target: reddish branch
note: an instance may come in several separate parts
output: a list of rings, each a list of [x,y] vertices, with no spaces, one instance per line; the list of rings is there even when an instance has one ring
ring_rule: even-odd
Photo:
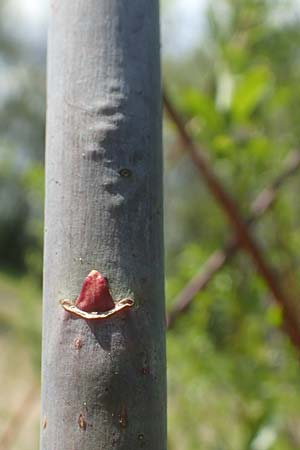
[[[225,190],[211,168],[204,155],[201,148],[195,143],[187,131],[181,118],[173,106],[168,96],[164,92],[164,105],[168,115],[175,125],[184,149],[189,153],[190,157],[198,171],[204,179],[210,191],[224,211],[235,233],[239,245],[245,249],[251,257],[258,271],[264,280],[282,311],[285,328],[291,339],[298,348],[300,344],[300,331],[291,302],[282,291],[272,270],[266,262],[258,245],[249,231],[246,223],[241,216],[237,207],[234,201]]]
[[[239,248],[239,244],[236,239],[232,239],[225,244],[223,248],[216,251],[209,257],[199,273],[192,278],[178,295],[174,301],[174,305],[168,315],[168,328],[172,327],[178,316],[187,310],[191,304],[195,295],[199,292],[205,289],[207,285],[213,277],[234,255]],[[287,162],[287,167],[285,171],[275,179],[273,183],[259,194],[250,207],[251,213],[247,220],[247,225],[250,226],[272,206],[275,200],[278,189],[289,176],[293,175],[300,166],[300,153],[296,151],[289,155]]]

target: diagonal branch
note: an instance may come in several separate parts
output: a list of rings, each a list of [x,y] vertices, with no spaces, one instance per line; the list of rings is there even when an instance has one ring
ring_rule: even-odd
[[[264,280],[282,311],[285,328],[292,342],[299,348],[300,342],[300,330],[290,301],[282,291],[272,270],[266,262],[258,245],[250,233],[234,201],[225,190],[217,177],[214,173],[206,159],[201,148],[196,144],[186,130],[181,118],[173,106],[165,91],[164,94],[164,105],[168,115],[175,125],[184,148],[189,154],[192,161],[199,172],[204,179],[210,191],[224,211],[230,224],[231,224],[239,243],[251,257],[256,267],[258,272]]]
[[[173,306],[168,314],[167,320],[168,328],[172,327],[178,317],[188,309],[192,302],[195,295],[200,291],[204,290],[213,277],[234,255],[239,248],[239,244],[237,240],[233,238],[226,243],[223,248],[216,251],[211,254],[198,274],[191,279],[177,296]],[[300,153],[296,151],[290,154],[286,162],[286,169],[275,179],[271,185],[263,190],[252,203],[250,210],[251,212],[246,222],[249,227],[264,214],[274,203],[278,190],[287,178],[294,174],[300,168]]]

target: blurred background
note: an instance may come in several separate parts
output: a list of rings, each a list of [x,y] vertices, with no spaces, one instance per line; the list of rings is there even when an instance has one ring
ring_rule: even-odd
[[[169,450],[288,450],[300,448],[300,368],[299,355],[300,333],[299,312],[300,284],[300,157],[298,152],[300,133],[300,2],[296,0],[164,0],[161,4],[162,57],[165,115],[164,126],[166,282],[167,309],[169,313],[168,348],[168,388]],[[0,450],[38,450],[41,329],[42,243],[43,233],[45,87],[47,8],[45,0],[0,0],[0,376]]]

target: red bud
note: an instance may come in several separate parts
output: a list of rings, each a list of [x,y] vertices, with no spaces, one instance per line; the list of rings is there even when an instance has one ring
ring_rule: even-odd
[[[89,274],[84,280],[80,294],[75,303],[76,306],[83,311],[90,312],[102,312],[107,311],[115,307],[115,304],[113,300],[109,291],[107,279],[102,276],[98,271],[92,270]]]

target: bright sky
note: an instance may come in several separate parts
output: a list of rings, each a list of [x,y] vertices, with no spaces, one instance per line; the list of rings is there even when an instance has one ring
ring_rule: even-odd
[[[7,15],[6,25],[10,32],[21,38],[23,41],[39,48],[45,47],[47,23],[48,0],[10,0],[5,6],[4,11]]]
[[[172,0],[170,7],[164,11],[161,22],[162,34],[162,50],[166,53],[175,56],[186,51],[194,46],[198,41],[204,26],[204,19],[205,9],[207,5],[207,0]]]
[[[46,19],[47,13],[48,2],[45,0],[28,0],[25,2],[22,0],[12,0],[23,17],[27,19],[31,24],[35,26],[42,22]]]

